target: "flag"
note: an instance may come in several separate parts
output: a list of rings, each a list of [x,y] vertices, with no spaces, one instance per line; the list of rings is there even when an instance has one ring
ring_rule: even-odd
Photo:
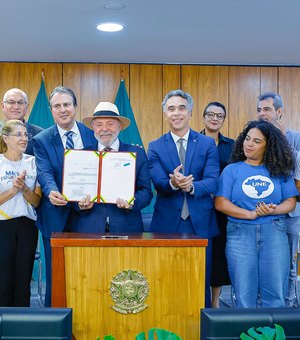
[[[144,147],[134,116],[126,89],[124,80],[122,79],[120,82],[119,88],[115,100],[115,105],[119,108],[120,115],[130,119],[131,122],[128,128],[120,132],[119,137],[122,142],[130,144],[138,145],[144,148]],[[155,199],[155,191],[152,185],[153,196],[154,196],[150,205],[143,209],[142,212],[144,214],[149,214],[153,213],[153,208]]]
[[[54,125],[54,120],[51,112],[49,107],[49,103],[45,88],[44,79],[42,75],[42,79],[40,88],[29,117],[28,122],[29,123],[39,126],[43,128],[47,128],[53,125]]]
[[[54,120],[51,112],[49,107],[49,103],[45,88],[44,79],[44,75],[42,71],[42,76],[41,85],[35,101],[28,119],[28,123],[33,124],[39,126],[43,128],[47,128],[54,125]],[[33,280],[39,282],[40,270],[42,271],[42,280],[45,281],[45,259],[43,243],[42,237],[39,231],[39,243],[38,247],[41,249],[37,249],[36,255],[35,257],[37,261],[35,261],[32,276]],[[42,270],[39,265],[40,260],[42,264]],[[40,258],[37,257],[38,252],[40,253]]]

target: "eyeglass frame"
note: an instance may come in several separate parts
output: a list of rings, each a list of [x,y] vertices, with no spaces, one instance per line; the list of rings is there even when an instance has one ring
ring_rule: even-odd
[[[18,140],[20,140],[25,137],[28,141],[32,139],[33,137],[31,133],[27,133],[26,131],[23,135],[21,132],[17,132],[19,133],[14,133],[16,134],[12,133],[5,136],[12,136],[17,137]]]
[[[225,119],[226,115],[225,113],[217,113],[210,111],[206,112],[205,112],[203,116],[205,116],[210,120],[211,120],[215,117],[220,121]],[[211,117],[208,116],[210,113]]]
[[[5,100],[4,103],[9,106],[12,107],[16,105],[18,105],[20,107],[24,106],[28,104],[28,102],[21,100],[18,101],[14,100]]]

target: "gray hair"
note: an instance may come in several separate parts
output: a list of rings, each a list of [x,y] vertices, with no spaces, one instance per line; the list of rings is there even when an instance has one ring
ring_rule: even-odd
[[[193,106],[193,99],[191,95],[179,89],[175,90],[173,90],[168,93],[164,98],[162,105],[163,112],[166,112],[166,103],[171,97],[178,96],[183,98],[187,100],[188,106],[188,111],[191,112],[192,112]]]
[[[11,88],[5,92],[3,97],[3,101],[4,103],[7,99],[8,95],[10,95],[14,93],[19,93],[23,96],[25,103],[29,103],[28,102],[27,94],[22,90],[18,88]]]
[[[274,92],[266,92],[262,94],[258,97],[258,102],[269,99],[273,99],[273,104],[276,111],[280,108],[284,109],[284,106],[282,98],[280,95]]]
[[[58,86],[54,88],[49,97],[50,107],[51,105],[51,100],[55,94],[59,93],[66,94],[70,95],[72,98],[73,104],[75,108],[77,105],[77,100],[75,95],[72,89],[71,89],[67,87],[62,86]]]

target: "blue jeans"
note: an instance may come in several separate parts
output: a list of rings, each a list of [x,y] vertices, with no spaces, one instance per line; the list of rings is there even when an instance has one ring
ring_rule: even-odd
[[[243,308],[255,308],[258,304],[262,307],[284,307],[288,284],[289,262],[289,246],[286,232],[287,226],[284,218],[274,219],[273,222],[261,224],[254,224],[238,223],[229,221],[227,225],[227,237],[226,254],[229,272],[233,288],[236,298],[236,307]]]
[[[300,216],[293,217],[287,217],[287,233],[289,242],[290,250],[290,268],[289,275],[288,292],[286,298],[286,307],[298,307],[299,303],[298,304],[297,281],[297,271],[298,267],[297,262],[297,254],[299,238],[300,226]]]

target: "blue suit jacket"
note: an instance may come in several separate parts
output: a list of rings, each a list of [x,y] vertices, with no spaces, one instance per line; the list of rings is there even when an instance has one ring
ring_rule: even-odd
[[[33,124],[29,124],[27,121],[26,124],[27,132],[31,134],[33,138],[35,136],[40,132],[44,129],[38,126]],[[27,147],[25,151],[25,155],[26,154],[34,155],[33,150],[33,145],[32,140],[29,140],[28,143]]]
[[[141,209],[145,208],[150,203],[153,196],[151,187],[151,183],[148,160],[145,151],[139,147],[123,143],[120,141],[119,151],[132,152],[137,152],[136,167],[135,198],[133,209],[130,210],[118,208],[116,204],[95,203],[92,209],[83,212],[79,212],[78,216],[72,216],[70,231],[77,232],[104,232],[107,216],[109,217],[109,231],[112,232],[135,233],[143,232],[143,225],[141,213]],[[95,145],[94,150],[98,150],[98,145]]]
[[[214,140],[195,131],[190,130],[186,153],[185,166],[185,175],[193,174],[194,180],[194,195],[186,194],[189,211],[192,223],[196,233],[202,237],[209,238],[218,234],[218,229],[216,220],[212,195],[217,189],[217,185],[219,174],[219,158],[217,149]],[[167,233],[172,233],[176,232],[180,221],[184,195],[181,190],[173,190],[169,183],[169,176],[180,163],[176,146],[170,132],[149,144],[148,156],[149,160],[151,178],[157,191],[157,195],[152,222],[149,231]]]
[[[44,237],[50,238],[52,232],[60,232],[64,230],[68,227],[68,220],[73,212],[72,203],[69,203],[65,206],[55,206],[51,204],[48,198],[49,195],[52,190],[57,191],[61,193],[62,189],[62,176],[64,153],[64,148],[56,125],[55,125],[41,132],[33,138],[33,145],[37,168],[38,176],[38,182],[40,183],[43,193],[41,203],[37,210],[38,217],[37,221],[37,225]],[[80,132],[84,148],[92,150],[96,142],[93,131],[89,129],[81,123],[77,122],[78,127]]]

